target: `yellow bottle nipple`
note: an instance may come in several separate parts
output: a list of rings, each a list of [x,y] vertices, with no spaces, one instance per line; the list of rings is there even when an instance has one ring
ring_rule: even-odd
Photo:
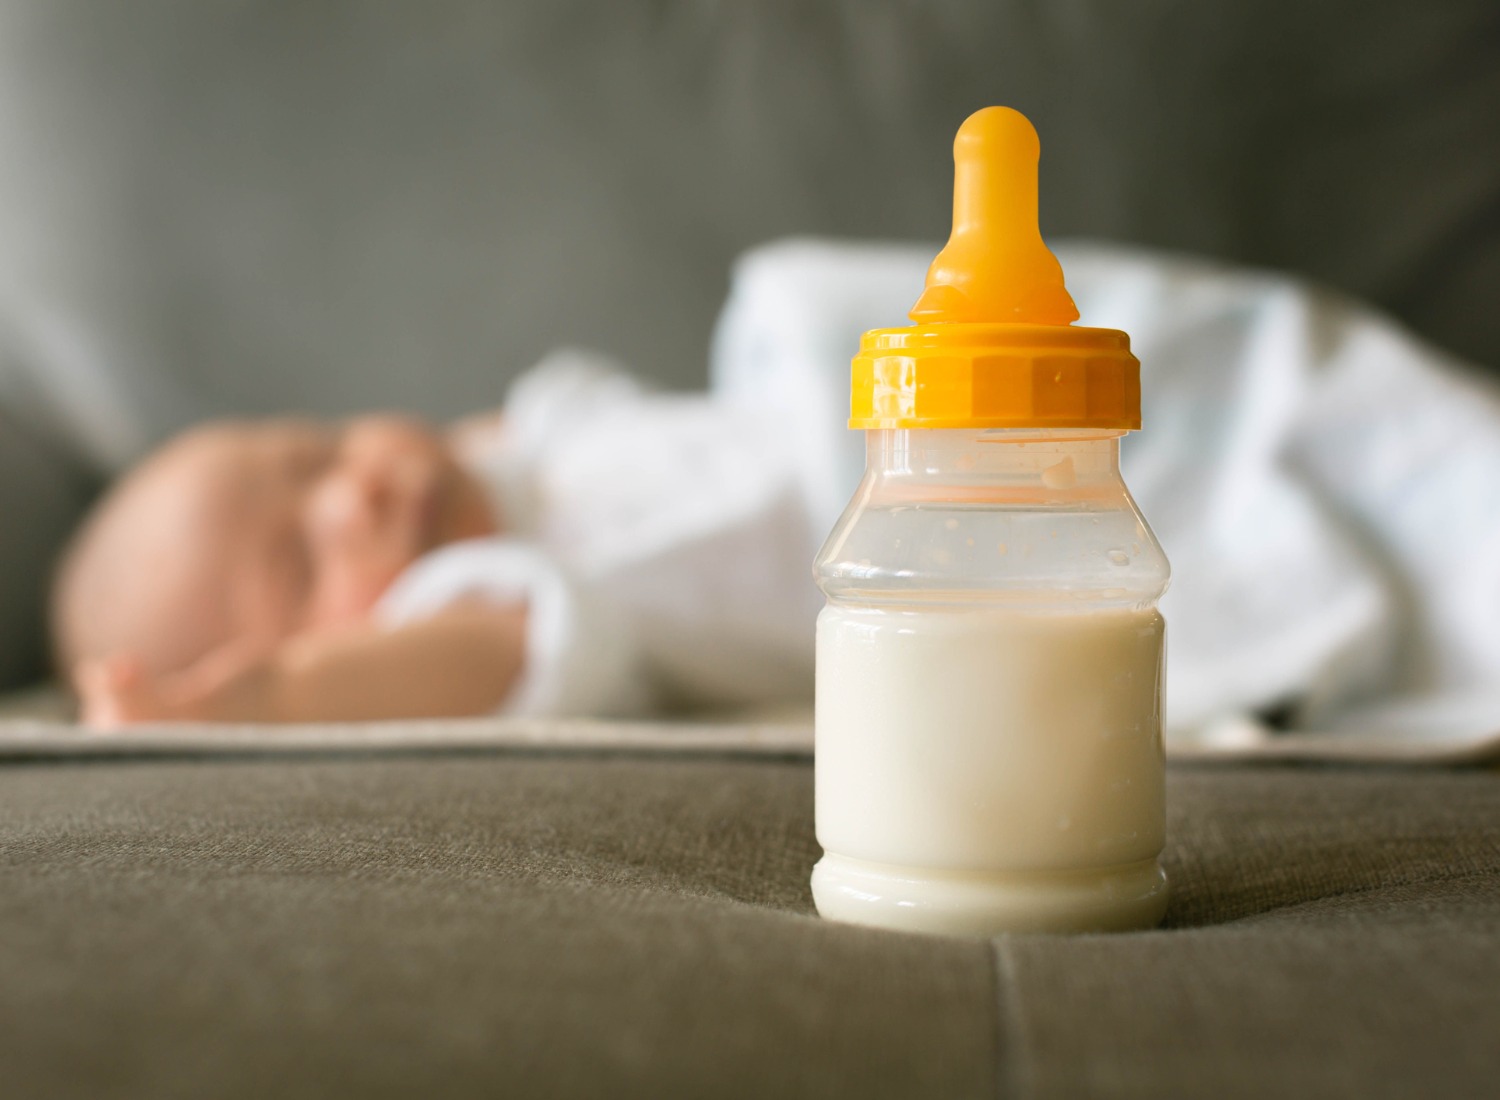
[[[910,314],[913,326],[870,330],[864,335],[851,365],[850,428],[869,430],[1009,429],[1013,428],[1133,430],[1140,426],[1139,366],[1122,331],[1074,325],[1079,314],[1065,287],[1061,266],[1042,241],[1038,227],[1038,137],[1028,120],[1013,109],[991,106],[967,118],[954,141],[955,193],[952,235],[929,269],[926,288]]]
[[[1067,326],[1080,316],[1065,286],[1061,265],[1042,241],[1038,223],[1038,165],[1040,145],[1037,133],[1025,116],[1011,108],[995,106],[976,111],[961,125],[954,143],[955,174],[953,224],[950,239],[929,268],[925,290],[908,316],[919,324],[958,322]]]

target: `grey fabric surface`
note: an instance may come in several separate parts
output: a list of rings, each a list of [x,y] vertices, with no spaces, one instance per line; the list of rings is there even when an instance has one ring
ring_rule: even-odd
[[[941,241],[949,227],[952,135],[967,113],[994,102],[1027,110],[1043,134],[1043,227],[1051,237],[1090,235],[1301,271],[1388,307],[1437,341],[1492,365],[1500,345],[1500,157],[1491,134],[1500,110],[1500,15],[1489,0],[1186,3],[1018,2],[535,0],[494,6],[465,0],[196,3],[192,0],[0,0],[0,303],[67,335],[77,369],[113,383],[118,448],[148,442],[180,420],[213,412],[390,405],[446,416],[497,402],[507,377],[559,342],[596,345],[668,384],[702,384],[710,325],[723,297],[730,260],[748,246],[791,233]]]
[[[47,598],[54,561],[97,487],[97,479],[88,474],[84,465],[57,445],[55,440],[0,403],[0,690],[44,677],[50,665],[46,632]]]
[[[1165,929],[1136,935],[965,941],[875,932],[821,922],[810,915],[811,769],[801,761],[495,754],[411,758],[33,763],[0,768],[0,1060],[9,1096],[673,1096],[902,1097],[1491,1096],[1500,1063],[1500,776],[1489,772],[1178,768],[1171,774],[1169,867],[1176,889]]]

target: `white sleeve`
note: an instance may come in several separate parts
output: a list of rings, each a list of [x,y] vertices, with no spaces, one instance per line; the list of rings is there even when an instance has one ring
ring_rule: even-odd
[[[501,604],[525,603],[528,607],[526,650],[522,671],[499,713],[518,716],[616,716],[641,712],[649,701],[636,653],[636,646],[623,616],[602,591],[581,584],[538,547],[516,540],[490,537],[451,545],[424,557],[402,574],[376,607],[377,622],[392,628],[427,618],[461,600],[481,599]]]

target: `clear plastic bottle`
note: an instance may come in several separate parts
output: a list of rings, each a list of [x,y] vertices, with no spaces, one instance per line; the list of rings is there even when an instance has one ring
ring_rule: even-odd
[[[992,107],[970,118],[958,134],[954,238],[935,262],[911,328],[869,332],[854,365],[853,426],[867,429],[866,477],[817,559],[814,572],[829,601],[817,624],[816,825],[825,854],[813,873],[814,900],[825,917],[908,930],[986,935],[1007,931],[1081,931],[1149,927],[1164,915],[1168,888],[1159,861],[1165,829],[1161,698],[1164,626],[1155,605],[1169,581],[1167,561],[1120,477],[1119,440],[1139,419],[1138,365],[1122,332],[1079,327],[1058,267],[1036,232],[1036,136],[1017,112]]]

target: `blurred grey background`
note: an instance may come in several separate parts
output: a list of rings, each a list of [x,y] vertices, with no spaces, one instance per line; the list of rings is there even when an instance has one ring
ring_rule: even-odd
[[[1485,365],[1500,361],[1500,13],[1495,1],[1043,0],[1016,2],[532,0],[500,4],[449,0],[0,0],[0,682],[22,682],[43,669],[41,610],[50,560],[102,478],[182,424],[211,414],[397,407],[442,417],[497,404],[507,379],[559,343],[598,346],[668,386],[697,386],[732,258],[748,246],[789,233],[939,241],[948,229],[952,132],[972,109],[1001,102],[1028,112],[1043,136],[1043,232],[1146,244],[1294,271],[1379,303],[1428,339]]]

